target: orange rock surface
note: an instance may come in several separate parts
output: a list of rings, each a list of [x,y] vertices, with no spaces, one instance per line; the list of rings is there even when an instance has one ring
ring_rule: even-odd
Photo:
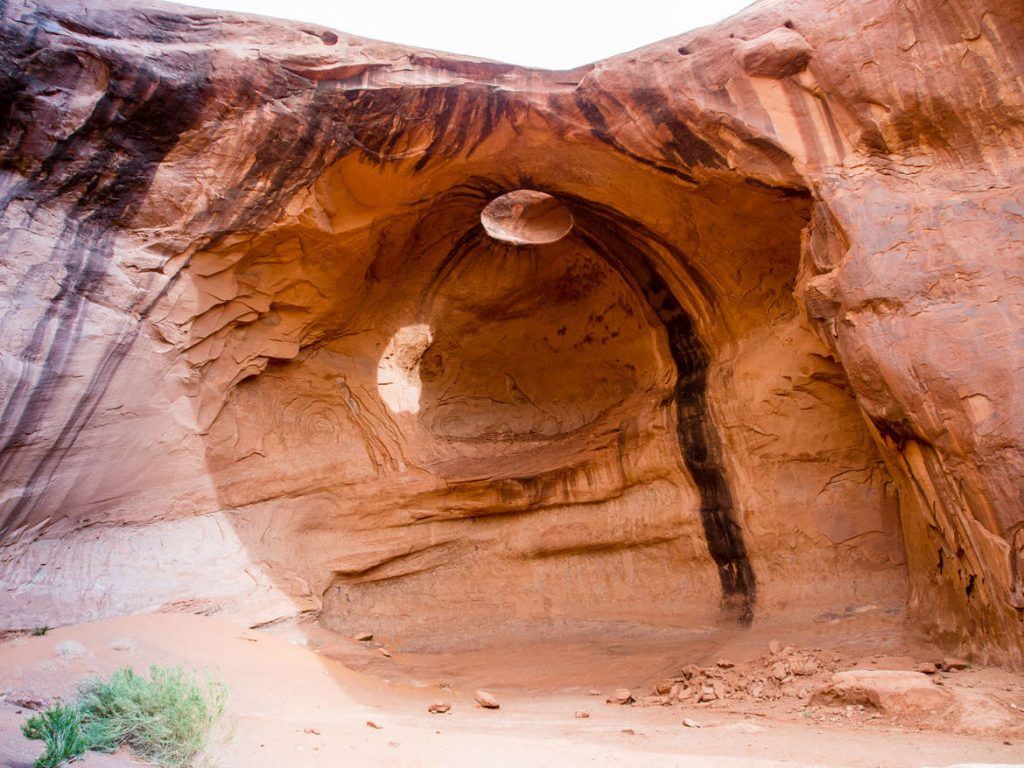
[[[13,0],[2,7],[0,173],[0,630],[157,610],[216,613],[257,625],[309,616],[348,635],[369,629],[410,649],[472,642],[485,636],[555,633],[616,622],[679,626],[790,620],[876,609],[907,613],[909,624],[962,656],[1020,666],[1024,661],[1024,305],[1024,7],[1018,1],[766,0],[721,23],[570,72],[545,72],[360,39],[317,27],[139,0]]]

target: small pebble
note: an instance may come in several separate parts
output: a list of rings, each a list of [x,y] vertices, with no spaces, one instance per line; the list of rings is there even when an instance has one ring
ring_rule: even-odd
[[[480,707],[488,709],[500,709],[500,703],[494,695],[486,691],[480,690],[475,692],[474,700]]]
[[[633,702],[634,698],[630,690],[624,688],[620,688],[613,692],[613,694],[606,699],[607,703],[625,705]]]

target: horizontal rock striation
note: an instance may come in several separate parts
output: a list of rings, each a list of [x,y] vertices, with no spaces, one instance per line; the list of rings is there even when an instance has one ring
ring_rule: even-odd
[[[346,633],[371,627],[413,648],[521,631],[557,632],[621,621],[671,625],[803,619],[862,606],[907,610],[911,625],[966,656],[1020,666],[1024,661],[1024,399],[1021,395],[1024,241],[1024,9],[1014,0],[944,2],[767,0],[722,23],[569,72],[544,72],[365,40],[314,26],[159,3],[10,0],[0,7],[0,297],[0,628],[23,628],[151,609],[234,614],[253,625],[308,615]]]

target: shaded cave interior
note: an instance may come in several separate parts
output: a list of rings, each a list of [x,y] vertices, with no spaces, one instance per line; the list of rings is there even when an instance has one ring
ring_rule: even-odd
[[[207,461],[243,542],[329,628],[347,634],[370,628],[401,646],[426,648],[524,630],[553,632],[618,622],[680,627],[788,616],[797,619],[861,604],[901,606],[905,591],[896,498],[841,371],[802,318],[792,294],[801,269],[801,234],[811,217],[809,196],[755,186],[722,173],[697,185],[582,149],[551,169],[535,157],[492,157],[420,173],[348,157],[322,175],[302,209],[266,232],[198,254],[190,266],[195,295],[222,297],[193,307],[189,366],[202,372],[199,420],[206,418]]]

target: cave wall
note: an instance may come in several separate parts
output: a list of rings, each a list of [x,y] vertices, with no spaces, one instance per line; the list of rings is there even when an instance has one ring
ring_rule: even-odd
[[[416,645],[441,624],[455,637],[622,620],[687,626],[721,620],[800,620],[853,606],[907,607],[912,626],[976,658],[1020,664],[1024,566],[1020,303],[1023,11],[1013,2],[894,3],[762,2],[723,23],[568,73],[546,73],[362,40],[321,28],[156,3],[21,3],[3,7],[3,155],[0,502],[0,614],[11,628],[155,609],[219,612],[256,624],[310,614],[340,631],[372,625]],[[489,240],[478,215],[495,196],[520,187],[551,193],[573,212],[574,230],[558,243],[514,247]]]

